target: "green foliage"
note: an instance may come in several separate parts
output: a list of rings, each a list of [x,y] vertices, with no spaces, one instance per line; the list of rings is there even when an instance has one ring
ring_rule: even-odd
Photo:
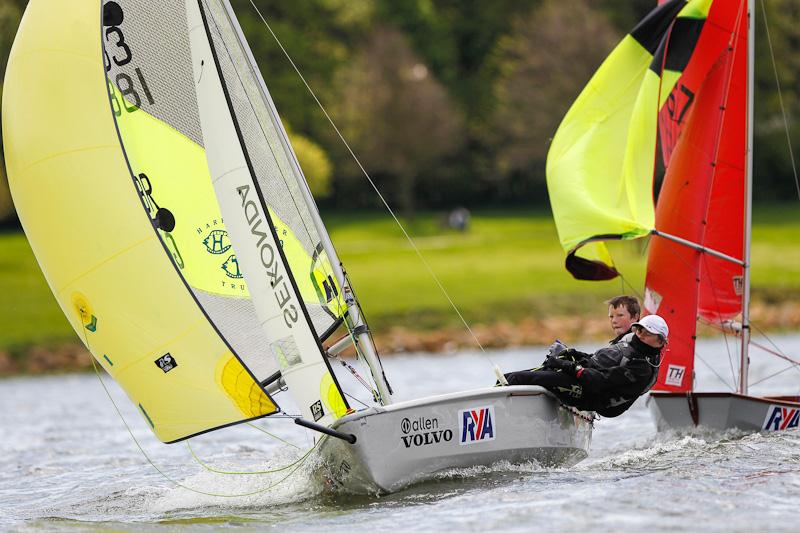
[[[640,244],[612,243],[612,253],[629,286],[618,280],[600,283],[574,280],[563,268],[564,254],[559,245],[550,214],[545,211],[520,210],[473,212],[470,230],[464,234],[447,229],[441,214],[420,214],[406,226],[422,253],[468,321],[472,323],[516,320],[578,313],[595,315],[600,301],[643,285],[645,261]],[[390,327],[427,328],[458,325],[458,318],[395,223],[386,214],[324,213],[324,217],[373,329],[382,331]],[[0,348],[75,338],[49,290],[22,234],[0,235],[0,286],[5,301],[0,308],[0,321],[7,326],[0,330]],[[800,248],[796,239],[800,231],[800,219],[794,209],[773,207],[756,210],[753,237],[753,287],[755,298],[776,301],[795,300],[800,292]]]
[[[0,330],[0,349],[18,346],[24,346],[76,339],[74,331],[70,326],[53,296],[33,255],[30,246],[22,233],[0,234],[0,294],[3,294],[3,304],[0,308],[0,322],[3,326]]]
[[[591,8],[588,0],[577,0],[567,3],[556,0],[546,0],[534,10],[515,22],[510,33],[499,42],[496,56],[501,69],[494,88],[498,104],[492,123],[496,188],[509,189],[516,174],[529,183],[544,183],[544,166],[551,139],[572,102],[576,98],[598,66],[621,38],[601,12]],[[556,50],[559,54],[542,54],[541,50]],[[518,192],[512,189],[505,196],[510,197]]]
[[[315,198],[323,198],[329,195],[331,190],[332,164],[323,149],[312,141],[303,136],[288,131],[289,138],[310,188]]]
[[[370,166],[380,187],[394,202],[409,208],[527,204],[545,205],[548,199],[543,188],[544,156],[560,117],[612,45],[654,7],[656,0],[401,0],[301,0],[294,2],[257,2],[257,7],[335,121],[345,126],[360,155],[379,164]],[[755,2],[757,42],[756,46],[755,197],[757,201],[785,201],[797,198],[781,108],[762,11],[766,7],[772,44],[794,151],[800,154],[800,130],[795,119],[800,113],[800,2],[794,0]],[[334,166],[323,205],[352,207],[377,206],[376,196],[354,168],[351,158],[249,0],[231,0],[278,109],[297,134],[320,148],[306,165],[325,167],[324,157]],[[410,85],[389,78],[397,54],[374,55],[375,40],[391,38],[406,45],[405,57],[427,70],[429,82]],[[26,0],[0,0],[0,71],[4,71],[8,54]],[[376,106],[386,94],[376,89],[375,72],[383,72],[382,89],[391,89],[390,99],[403,95],[393,108]],[[0,221],[9,215],[7,190],[0,171]],[[401,111],[415,105],[414,101],[431,104],[425,113]],[[440,148],[434,156],[425,154],[427,147]],[[369,76],[364,57],[371,54]],[[383,143],[380,151],[369,146]],[[354,110],[362,115],[354,121]]]
[[[458,148],[462,137],[461,118],[452,106],[447,92],[431,74],[428,68],[412,51],[403,35],[391,28],[377,27],[353,62],[340,76],[341,98],[339,108],[340,123],[345,134],[351,141],[362,162],[369,171],[389,178],[393,186],[389,188],[390,198],[408,214],[415,209],[418,177],[422,170],[438,167],[442,159]],[[353,183],[363,183],[361,168],[351,164],[342,178]]]

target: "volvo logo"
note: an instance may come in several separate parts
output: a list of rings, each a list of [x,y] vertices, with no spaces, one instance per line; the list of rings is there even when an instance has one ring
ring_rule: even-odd
[[[453,431],[449,429],[440,430],[438,418],[419,417],[413,420],[404,417],[399,425],[402,433],[401,440],[406,448],[424,446],[444,442],[451,441],[453,437]]]

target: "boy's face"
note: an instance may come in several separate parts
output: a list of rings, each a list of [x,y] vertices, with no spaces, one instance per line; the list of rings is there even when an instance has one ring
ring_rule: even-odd
[[[608,315],[611,327],[616,336],[626,332],[630,329],[632,323],[636,322],[640,318],[637,316],[632,316],[624,305],[616,307],[609,306]]]

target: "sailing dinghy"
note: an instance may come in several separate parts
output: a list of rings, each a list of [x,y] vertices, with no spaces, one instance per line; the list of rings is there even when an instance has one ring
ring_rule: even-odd
[[[69,321],[101,367],[120,384],[156,437],[167,444],[280,412],[321,434],[317,444],[327,478],[351,490],[392,491],[451,467],[485,465],[504,460],[570,465],[586,457],[592,433],[592,416],[560,405],[546,390],[536,387],[496,387],[396,403],[354,291],[326,230],[268,90],[227,0],[116,0],[73,0],[68,9],[54,9],[48,0],[29,1],[8,62],[3,99],[3,126],[9,181],[19,217],[47,281]],[[372,404],[356,411],[346,390],[356,370],[349,364],[331,366],[331,360],[350,346],[365,365]]]
[[[630,49],[614,51],[570,111],[555,138],[548,159],[548,184],[561,242],[567,252],[566,268],[578,279],[607,280],[619,275],[603,241],[650,237],[644,304],[645,313],[659,314],[669,323],[670,339],[649,404],[659,429],[705,426],[710,428],[772,431],[796,428],[800,423],[800,396],[753,397],[748,395],[748,368],[751,324],[749,320],[752,171],[753,65],[753,2],[746,0],[664,0],[627,38]],[[695,339],[698,321],[740,338],[740,360],[737,392],[694,392]],[[655,208],[651,199],[658,137],[666,171]],[[757,345],[761,349],[797,364],[782,353]]]

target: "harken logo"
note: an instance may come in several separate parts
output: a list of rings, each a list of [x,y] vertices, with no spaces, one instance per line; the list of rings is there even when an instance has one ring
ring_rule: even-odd
[[[208,252],[216,255],[225,253],[232,247],[226,230],[212,230],[205,238],[203,242]]]
[[[494,410],[492,406],[489,406],[459,411],[460,427],[460,444],[465,445],[472,444],[478,442],[495,440]]]
[[[665,384],[678,387],[682,386],[686,368],[683,366],[670,364],[667,370],[667,374],[665,380]]]
[[[778,431],[796,428],[800,425],[800,409],[796,408],[789,408],[775,405],[771,405],[768,409],[764,424],[762,429],[769,431]]]
[[[240,270],[239,266],[238,261],[235,255],[230,255],[227,259],[222,265],[222,269],[228,277],[236,279],[241,279],[243,276]]]

